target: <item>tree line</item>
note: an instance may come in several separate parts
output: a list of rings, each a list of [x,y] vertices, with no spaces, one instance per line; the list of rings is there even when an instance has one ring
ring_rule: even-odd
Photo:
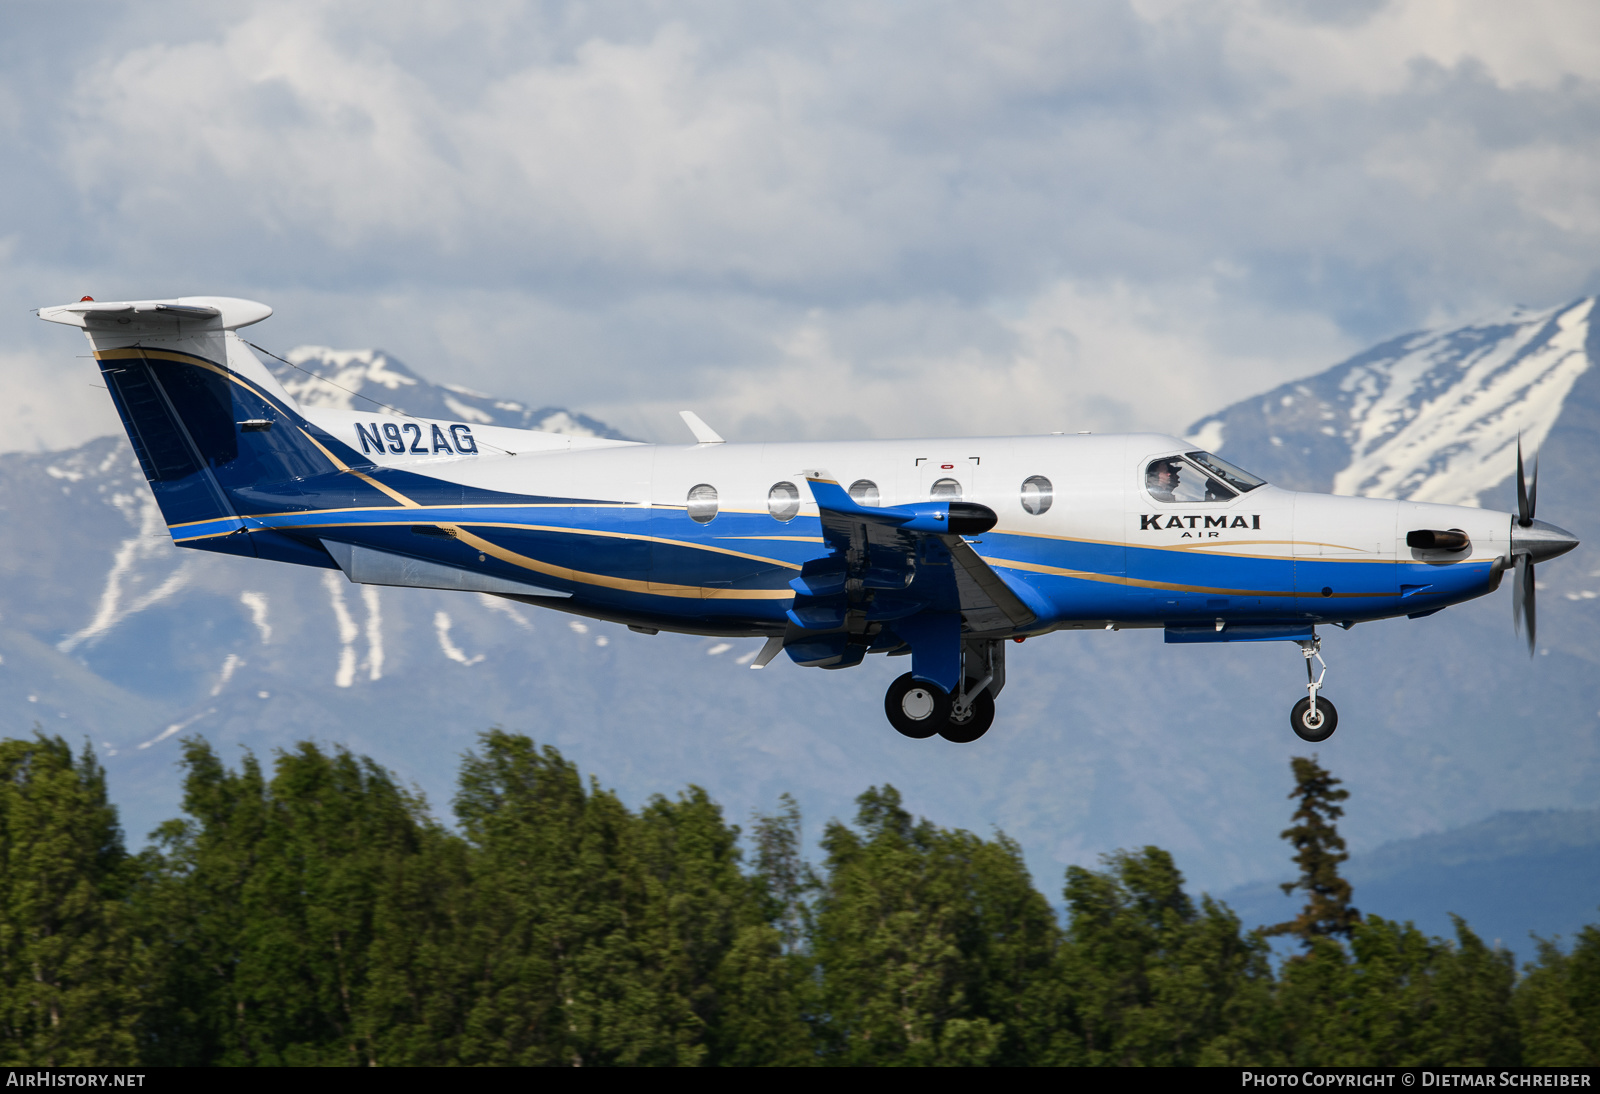
[[[913,818],[892,786],[866,790],[853,823],[827,823],[813,865],[792,798],[742,832],[699,787],[631,810],[551,748],[496,730],[462,759],[451,832],[371,760],[305,743],[275,756],[270,775],[252,755],[230,770],[203,739],[185,741],[183,818],[164,823],[145,853],[128,854],[96,758],[54,737],[0,741],[0,1065],[1123,1065],[1600,1064],[1600,927],[1585,927],[1567,952],[1548,942],[1520,970],[1510,952],[1486,946],[1460,918],[1449,941],[1353,908],[1336,824],[1346,792],[1314,759],[1294,760],[1296,814],[1288,830],[1307,906],[1292,922],[1252,931],[1210,896],[1190,897],[1170,853],[1148,846],[1065,872],[1063,918],[1034,886],[1017,845]],[[1294,935],[1302,952],[1274,967],[1267,936]]]

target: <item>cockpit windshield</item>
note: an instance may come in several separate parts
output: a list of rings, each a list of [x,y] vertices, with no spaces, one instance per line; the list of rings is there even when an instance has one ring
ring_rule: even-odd
[[[1186,453],[1186,457],[1218,477],[1242,494],[1265,484],[1264,480],[1246,471],[1211,453],[1200,451]]]

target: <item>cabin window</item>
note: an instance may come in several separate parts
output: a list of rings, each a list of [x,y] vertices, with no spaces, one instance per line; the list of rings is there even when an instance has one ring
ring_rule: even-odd
[[[936,501],[956,501],[962,498],[962,486],[957,480],[950,478],[941,478],[933,483],[930,489],[930,499]]]
[[[710,522],[718,513],[718,494],[716,488],[708,484],[698,484],[690,489],[687,496],[687,511],[692,520],[702,524]]]
[[[788,522],[798,514],[800,509],[800,497],[798,489],[792,482],[782,481],[773,485],[769,491],[768,500],[769,513],[779,522]]]
[[[880,503],[880,493],[877,484],[871,480],[861,479],[852,483],[848,489],[849,496],[859,505],[866,507],[877,507]]]
[[[1036,516],[1044,514],[1053,504],[1053,489],[1050,479],[1041,475],[1034,475],[1024,480],[1021,486],[1020,495],[1021,504],[1028,513]]]
[[[1237,496],[1233,490],[1178,455],[1156,459],[1147,465],[1145,473],[1146,488],[1155,501],[1184,503],[1229,501]]]

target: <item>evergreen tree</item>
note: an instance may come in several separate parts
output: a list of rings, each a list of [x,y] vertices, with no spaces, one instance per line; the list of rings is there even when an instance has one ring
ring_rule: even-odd
[[[1370,916],[1353,927],[1348,951],[1326,936],[1314,940],[1309,953],[1285,966],[1278,999],[1292,1063],[1313,1066],[1503,1066],[1516,1064],[1521,1056],[1512,999],[1516,973],[1512,954],[1487,948],[1458,916],[1455,942],[1427,937],[1413,926]]]
[[[1581,929],[1569,960],[1567,982],[1568,994],[1578,1025],[1578,1034],[1586,1048],[1591,1066],[1600,1064],[1600,926],[1590,925]]]
[[[1030,979],[1046,973],[1056,936],[1048,906],[1032,888],[1016,845],[1004,839],[989,844],[966,832],[942,830],[925,821],[913,822],[893,787],[861,794],[855,832],[835,822],[825,832],[826,870],[815,919],[814,953],[820,965],[830,1050],[839,1062],[850,1064],[976,1064],[1002,1061],[1017,1053],[1006,1026],[1031,988]]]
[[[759,891],[766,902],[764,918],[779,930],[785,952],[799,953],[812,928],[811,898],[820,890],[820,882],[803,856],[801,814],[795,799],[787,792],[780,795],[780,813],[755,817],[756,875]]]
[[[1121,851],[1107,857],[1102,872],[1069,867],[1065,892],[1070,918],[1059,974],[1067,987],[1068,1021],[1052,1046],[1051,1063],[1101,1065],[1273,1062],[1267,1049],[1271,984],[1265,945],[1258,936],[1241,936],[1239,921],[1227,907],[1205,897],[1198,908],[1183,889],[1183,878],[1167,852],[1148,846],[1138,853]]]
[[[742,907],[736,934],[720,955],[715,975],[716,1009],[705,1011],[709,1052],[707,1062],[727,1066],[801,1066],[819,1062],[809,1018],[815,1014],[818,1004],[813,961],[804,947],[808,940],[809,898],[817,882],[800,854],[800,813],[792,797],[784,793],[779,815],[755,818],[756,872],[741,881],[750,898]]]
[[[1446,943],[1439,951],[1435,970],[1436,1004],[1421,1035],[1431,1045],[1426,1062],[1439,1065],[1492,1067],[1521,1063],[1520,1037],[1513,1005],[1516,978],[1515,957],[1508,951],[1486,946],[1461,917],[1452,915],[1456,936],[1454,944]]]
[[[107,801],[104,775],[88,745],[76,761],[63,739],[41,735],[32,740],[0,740],[0,1063],[9,1066],[125,1066],[140,1063],[135,1030],[146,1000],[146,955],[136,940],[125,898],[133,877],[114,809]]]
[[[479,915],[475,947],[481,964],[461,1062],[496,1064],[695,1064],[705,1059],[704,1028],[686,992],[684,939],[675,931],[664,886],[646,868],[650,854],[639,823],[613,795],[592,786],[586,793],[576,769],[551,748],[540,750],[527,738],[496,731],[483,735],[481,749],[464,760],[455,810],[471,847]]]
[[[1515,1005],[1523,1037],[1523,1063],[1532,1066],[1594,1067],[1600,1064],[1600,926],[1584,926],[1570,955],[1563,953],[1554,941],[1538,939],[1539,959],[1525,968],[1525,975],[1516,992]]]
[[[1296,848],[1295,860],[1302,874],[1298,880],[1280,886],[1287,895],[1299,888],[1307,894],[1307,904],[1295,919],[1269,927],[1263,933],[1268,936],[1295,934],[1308,947],[1318,937],[1349,938],[1361,913],[1350,904],[1351,885],[1339,875],[1338,867],[1350,857],[1334,823],[1344,813],[1339,803],[1348,799],[1349,791],[1335,788],[1341,784],[1312,758],[1294,757],[1291,763],[1297,786],[1288,796],[1299,803],[1293,819],[1296,823],[1280,834]]]
[[[205,741],[185,741],[185,809],[191,820],[170,822],[157,831],[159,850],[147,858],[151,879],[142,902],[147,926],[161,939],[164,1007],[150,1019],[158,1062],[198,1064],[357,1064],[434,1062],[450,1053],[450,1028],[430,1028],[426,1039],[411,1036],[427,1009],[416,1000],[396,1001],[398,985],[428,970],[415,968],[435,932],[415,914],[416,905],[450,899],[448,888],[416,864],[425,846],[449,842],[426,818],[422,802],[398,788],[383,770],[342,750],[329,755],[307,742],[277,758],[275,777],[268,783],[255,759],[247,755],[238,773],[227,771]],[[373,995],[374,982],[389,993]]]
[[[740,869],[739,828],[724,823],[720,809],[700,787],[691,787],[674,802],[657,795],[639,815],[641,855],[654,890],[652,904],[665,919],[677,965],[672,972],[676,991],[688,1000],[704,1031],[705,1065],[796,1064],[812,1061],[811,1035],[798,1010],[808,964],[797,955],[782,953],[783,936],[771,922],[774,899],[765,890],[765,875],[746,876]]]

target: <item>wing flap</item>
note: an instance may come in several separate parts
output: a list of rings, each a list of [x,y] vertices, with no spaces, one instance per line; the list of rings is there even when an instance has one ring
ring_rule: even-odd
[[[962,614],[973,632],[1002,631],[1031,624],[1038,618],[995,571],[983,561],[966,541],[956,536],[944,536],[943,540],[955,564],[953,570],[959,595]]]

